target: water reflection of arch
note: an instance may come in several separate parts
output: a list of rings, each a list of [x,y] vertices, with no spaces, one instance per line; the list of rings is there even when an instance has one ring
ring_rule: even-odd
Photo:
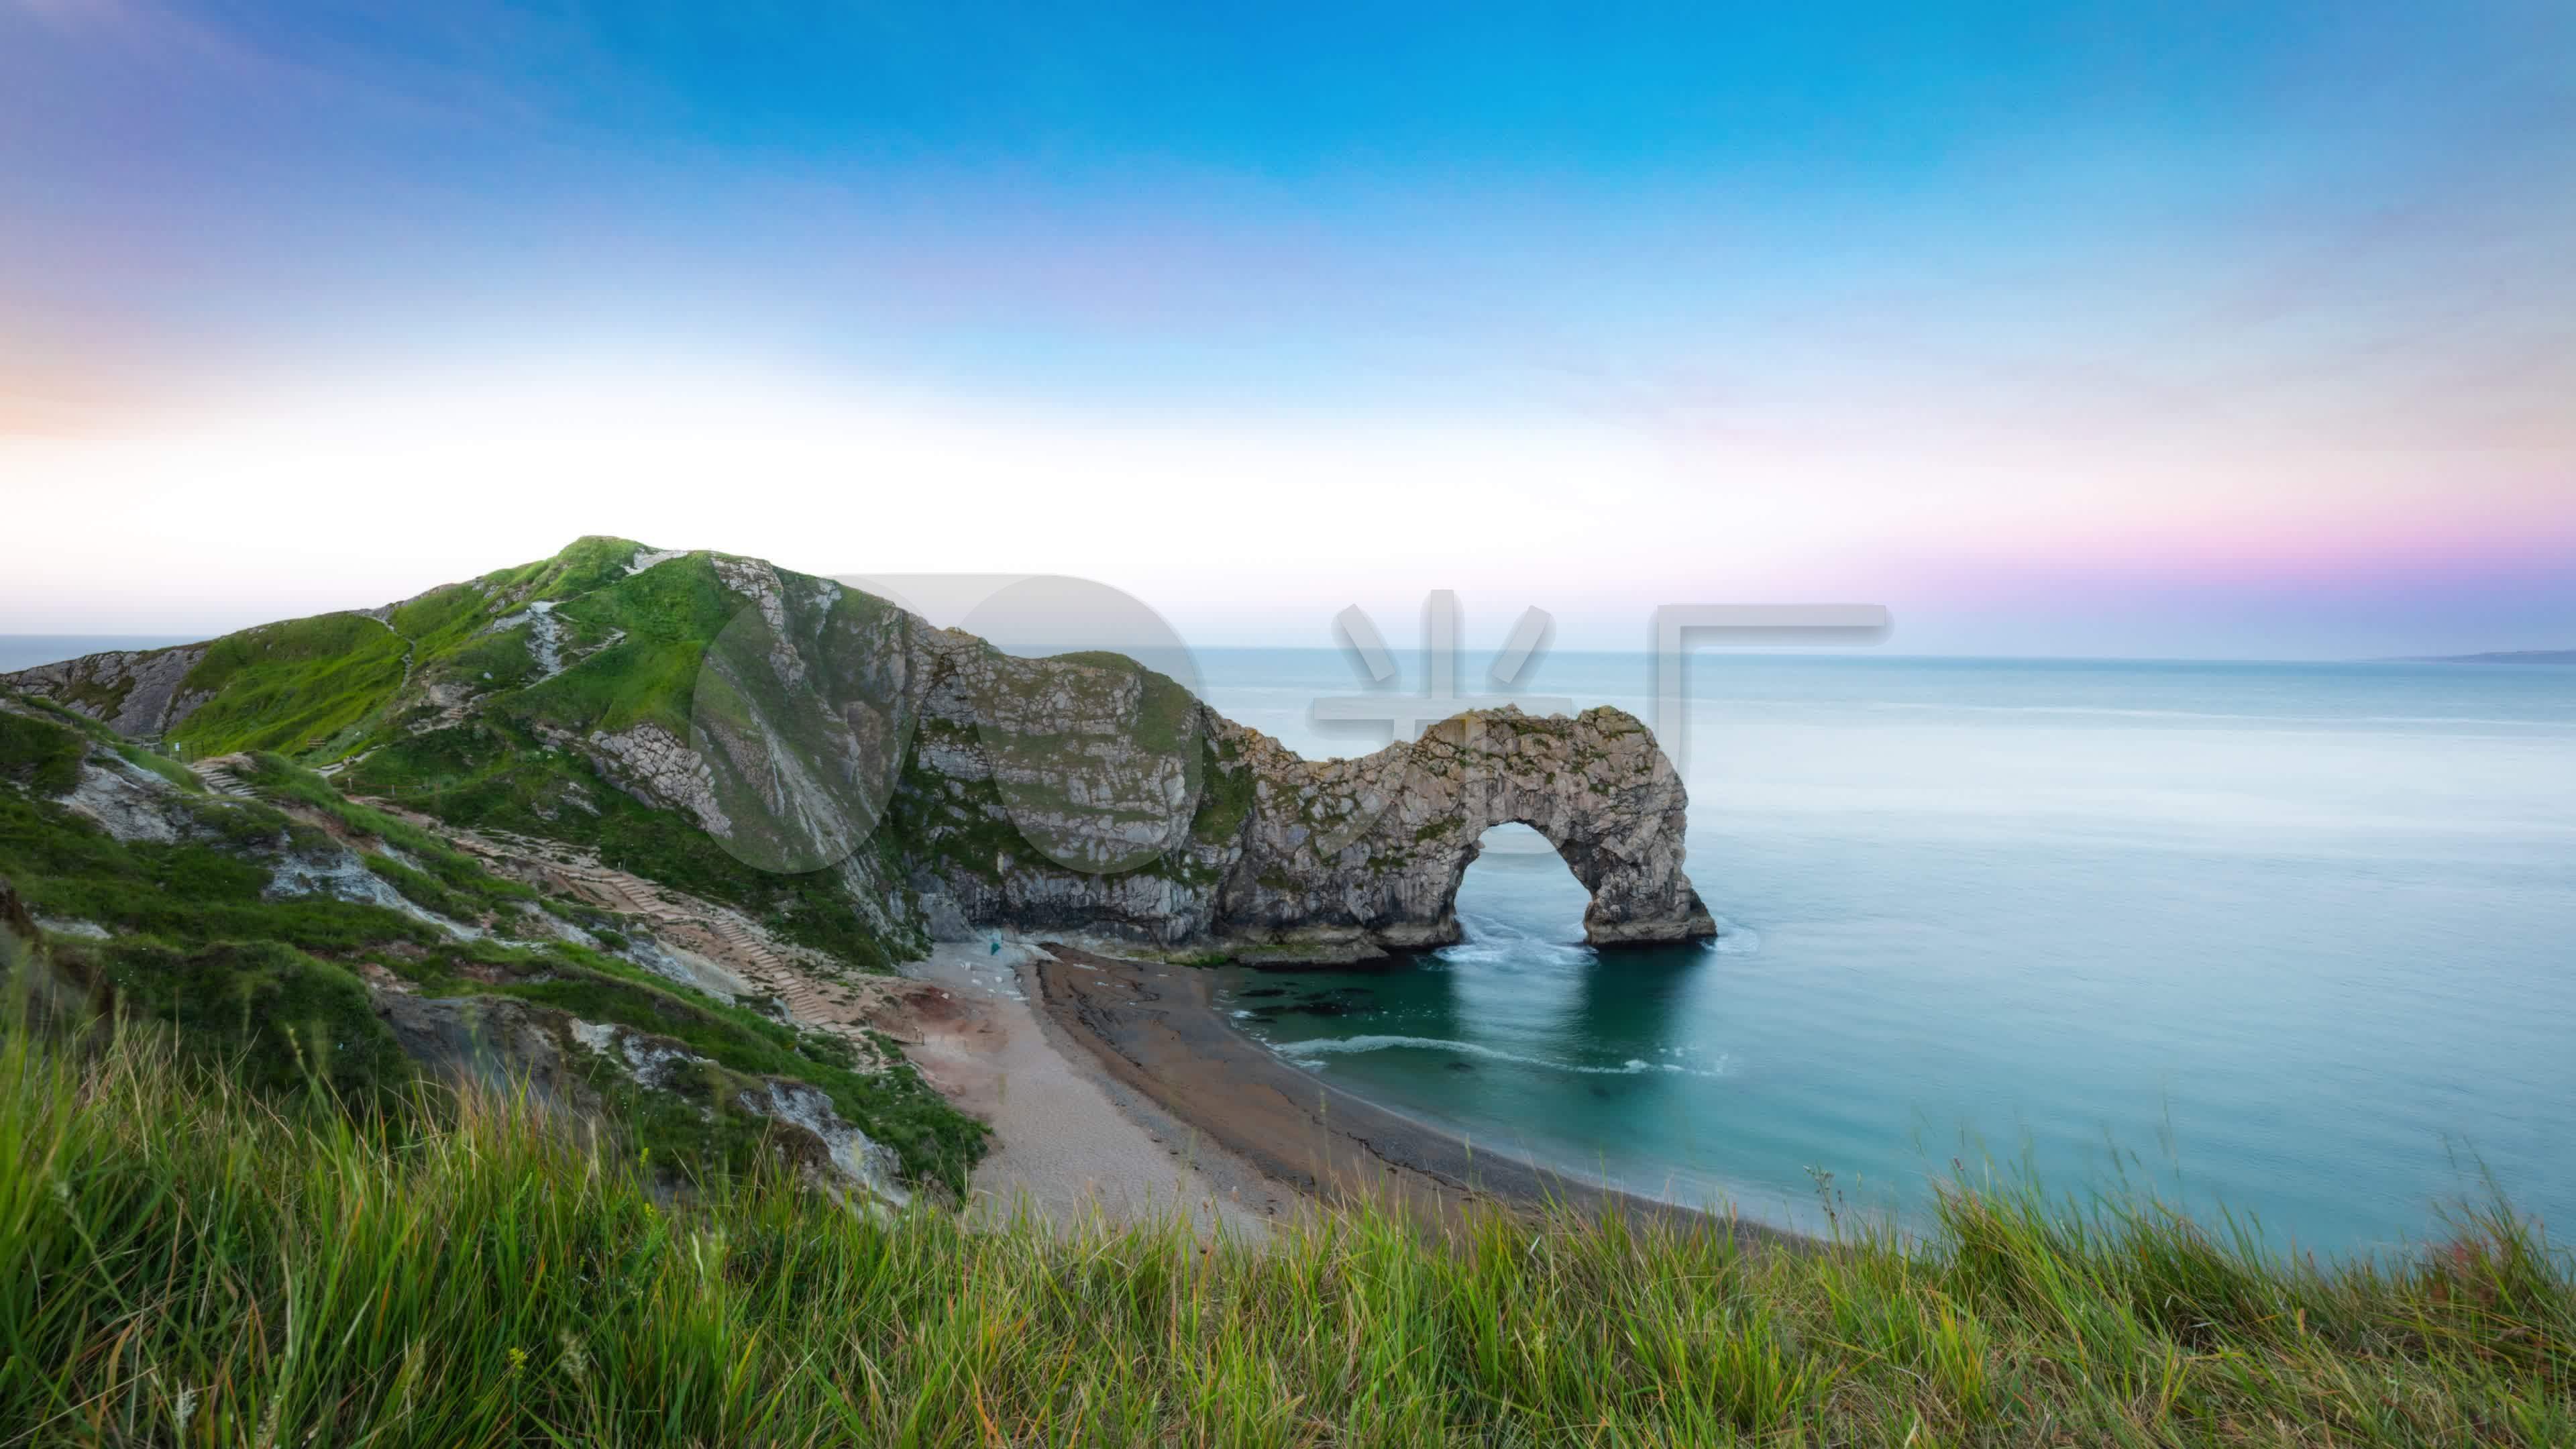
[[[1595,952],[1583,944],[1582,917],[1591,897],[1547,841],[1529,826],[1508,823],[1492,826],[1478,839],[1479,852],[1463,868],[1456,905],[1464,940],[1439,953],[1453,980],[1453,993],[1467,1037],[1524,1053],[1581,1050],[1579,980]]]
[[[1460,884],[1458,910],[1466,941],[1442,953],[1456,981],[1453,998],[1467,1029],[1501,1030],[1581,1056],[1611,1055],[1666,1062],[1683,1043],[1687,1002],[1712,958],[1705,944],[1627,948],[1606,954],[1581,944],[1589,894],[1543,836],[1526,826],[1502,823],[1485,832]]]

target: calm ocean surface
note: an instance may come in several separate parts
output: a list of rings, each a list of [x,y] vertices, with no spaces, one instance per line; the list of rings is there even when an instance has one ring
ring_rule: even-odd
[[[1497,829],[1460,893],[1467,943],[1392,972],[1301,975],[1226,970],[1219,995],[1242,1025],[1294,1062],[1387,1106],[1598,1179],[1800,1225],[1821,1224],[1820,1175],[1843,1205],[1919,1223],[1932,1175],[2028,1167],[2054,1190],[2138,1185],[2200,1213],[2252,1215],[2273,1244],[2353,1253],[2431,1233],[2435,1208],[2494,1178],[2522,1209],[2576,1229],[2576,667],[2050,662],[1700,655],[1692,665],[1690,874],[1727,931],[1715,945],[1599,955],[1579,945],[1584,892],[1532,832]],[[1314,695],[1356,692],[1353,668],[1321,651],[1204,651],[1197,658],[1210,702],[1310,753],[1363,753],[1372,741],[1321,736],[1306,713]],[[1650,714],[1644,657],[1557,654],[1522,687]]]
[[[1583,891],[1529,831],[1496,830],[1460,893],[1466,944],[1389,972],[1221,975],[1220,997],[1242,1025],[1294,1062],[1390,1107],[1588,1176],[1800,1226],[1821,1223],[1820,1176],[1838,1204],[1918,1222],[1932,1175],[2027,1165],[2056,1190],[2139,1184],[2202,1213],[2252,1214],[2275,1244],[2352,1252],[2394,1245],[2434,1230],[2434,1210],[2493,1177],[2524,1210],[2576,1230],[2576,666],[2048,662],[1698,654],[1691,668],[1689,872],[1727,931],[1714,945],[1598,956],[1579,944]],[[1351,664],[1327,650],[1204,650],[1195,657],[1204,696],[1307,754],[1366,752],[1386,736],[1323,735],[1308,716],[1315,697],[1358,692]],[[1651,715],[1643,656],[1548,655],[1522,687]],[[179,640],[0,637],[0,671],[89,651]]]

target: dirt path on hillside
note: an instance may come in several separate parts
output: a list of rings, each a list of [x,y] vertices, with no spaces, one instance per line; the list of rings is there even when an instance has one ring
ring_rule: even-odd
[[[755,995],[774,995],[798,1022],[842,1035],[872,1054],[871,1031],[891,1037],[934,1089],[995,1131],[994,1146],[971,1178],[969,1211],[990,1222],[1022,1211],[1061,1229],[1096,1220],[1118,1223],[1186,1218],[1196,1230],[1256,1240],[1305,1200],[1211,1145],[1114,1080],[1033,1006],[1041,952],[1030,943],[1001,940],[940,947],[896,977],[853,972],[819,952],[781,940],[740,911],[617,869],[565,843],[497,831],[467,831],[376,798],[364,802],[451,840],[501,874],[636,920],[720,991],[726,976]]]

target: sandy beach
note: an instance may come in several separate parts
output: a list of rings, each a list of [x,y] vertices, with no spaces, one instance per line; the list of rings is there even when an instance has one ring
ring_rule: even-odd
[[[1062,1228],[1098,1220],[1119,1224],[1186,1216],[1197,1229],[1257,1240],[1307,1205],[1301,1194],[1211,1143],[1100,1069],[1095,1058],[1034,1007],[1044,953],[1028,943],[997,937],[998,943],[944,943],[927,959],[905,965],[904,974],[941,994],[913,999],[905,1026],[907,1055],[952,1102],[994,1128],[994,1147],[971,1178],[969,1212],[992,1220],[1023,1211]]]
[[[1582,1212],[1612,1211],[1705,1224],[1708,1215],[1542,1170],[1514,1157],[1476,1149],[1454,1135],[1376,1106],[1281,1060],[1235,1029],[1211,1004],[1209,973],[1196,968],[1119,958],[1049,940],[1023,969],[1046,1019],[1086,1050],[1114,1083],[1126,1087],[1164,1120],[1194,1134],[1193,1149],[1312,1200],[1330,1203],[1372,1201],[1435,1217],[1450,1217],[1469,1205],[1529,1209],[1552,1205]],[[1787,1240],[1795,1235],[1739,1221],[1735,1229],[1750,1239]]]
[[[1467,1207],[1608,1211],[1706,1225],[1710,1215],[1549,1172],[1379,1107],[1284,1062],[1235,1029],[1212,1005],[1207,971],[1105,954],[1110,945],[995,935],[979,943],[945,943],[903,969],[902,1001],[872,1015],[937,1089],[994,1130],[994,1147],[971,1178],[968,1212],[994,1221],[1024,1212],[1061,1228],[1188,1219],[1196,1230],[1256,1240],[1318,1205],[1376,1202],[1427,1220],[1453,1219]],[[1737,1220],[1734,1230],[1751,1240],[1790,1241],[1795,1235]]]

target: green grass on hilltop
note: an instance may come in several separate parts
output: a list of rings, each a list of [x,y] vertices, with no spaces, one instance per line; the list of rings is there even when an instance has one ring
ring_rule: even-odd
[[[535,682],[523,630],[496,637],[484,633],[494,621],[531,599],[566,600],[598,591],[615,595],[637,546],[629,541],[594,536],[579,540],[554,557],[430,591],[393,607],[384,623],[362,612],[332,613],[251,628],[210,641],[181,687],[205,700],[169,734],[191,757],[262,749],[310,760],[333,759],[390,736],[386,713],[406,679],[407,662],[420,680],[442,675],[471,682],[478,690],[508,690]],[[649,708],[665,704],[672,658],[659,657],[646,688],[607,691],[611,701],[634,694]],[[131,685],[112,690],[86,685],[72,688],[69,697],[102,714],[113,714]],[[630,604],[627,613],[651,616],[670,601],[652,597]],[[649,596],[669,583],[659,580],[636,591]],[[673,615],[672,626],[685,629],[696,621]]]
[[[746,864],[686,816],[639,803],[560,738],[655,724],[685,742],[704,649],[749,605],[722,583],[714,556],[692,553],[630,575],[636,543],[589,536],[550,558],[430,591],[391,609],[389,625],[348,613],[259,627],[214,641],[186,687],[213,693],[171,736],[190,756],[244,752],[309,763],[351,757],[350,788],[468,827],[493,827],[565,841],[660,883],[744,909],[781,935],[865,970],[881,970],[927,942],[871,921],[832,869],[785,875]],[[381,819],[352,823],[413,855],[414,872],[386,871],[415,902],[446,914],[450,905],[421,876],[459,891],[462,878],[430,849],[406,842]],[[540,681],[528,625],[489,632],[532,600],[552,601],[568,669]],[[200,787],[174,762],[124,744],[129,758],[192,791]],[[465,723],[414,734],[463,694],[481,701]],[[303,803],[350,818],[328,785],[300,792],[263,779]],[[892,606],[854,594],[842,626],[879,620]],[[0,737],[0,756],[31,781],[44,764]],[[821,581],[784,573],[781,581],[800,599]],[[899,895],[903,873],[888,866],[877,874]],[[408,650],[414,688],[399,692]],[[864,847],[882,859],[892,847],[882,838]]]
[[[1815,1251],[1743,1248],[1721,1230],[1489,1217],[1441,1239],[1364,1210],[1285,1230],[1266,1249],[1197,1239],[1185,1229],[981,1230],[931,1210],[879,1222],[772,1176],[715,1183],[682,1205],[509,1105],[472,1097],[439,1112],[370,1120],[281,1108],[131,1032],[75,1062],[16,1035],[0,1042],[0,1138],[14,1147],[0,1210],[0,1443],[494,1445],[630,1444],[2551,1445],[2576,1437],[2576,1287],[2536,1231],[2498,1210],[2464,1217],[2450,1241],[2410,1262],[2338,1267],[2255,1257],[2154,1211],[2069,1220],[2024,1194],[1949,1193],[1928,1242],[1853,1238]]]
[[[184,682],[186,690],[214,695],[172,731],[171,738],[198,756],[256,749],[301,751],[363,725],[392,699],[403,679],[408,642],[383,623],[365,615],[342,613],[266,625],[216,639]]]
[[[497,571],[477,581],[496,590],[526,590],[529,598],[559,600],[598,588],[628,577],[627,568],[642,545],[633,540],[603,535],[588,535],[576,540],[554,556],[511,569]]]
[[[596,730],[617,733],[644,723],[657,724],[685,742],[689,736],[691,699],[704,650],[746,604],[723,586],[708,555],[694,555],[600,584],[564,603],[555,613],[575,643],[587,647],[624,635],[572,669],[514,695],[506,707],[511,713],[587,733]]]

